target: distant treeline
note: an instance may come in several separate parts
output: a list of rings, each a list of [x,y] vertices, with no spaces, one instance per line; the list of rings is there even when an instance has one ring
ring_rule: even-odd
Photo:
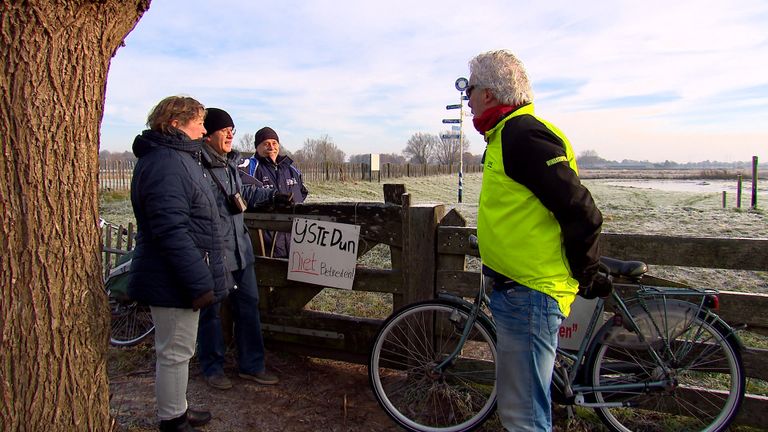
[[[580,168],[593,169],[613,169],[636,170],[751,170],[752,166],[751,159],[746,161],[730,162],[711,161],[707,160],[699,162],[680,163],[667,160],[663,162],[651,162],[646,160],[642,161],[627,159],[620,161],[607,160],[602,158],[594,151],[588,150],[577,156],[577,161]],[[768,163],[764,163],[758,167],[764,169],[768,169]]]

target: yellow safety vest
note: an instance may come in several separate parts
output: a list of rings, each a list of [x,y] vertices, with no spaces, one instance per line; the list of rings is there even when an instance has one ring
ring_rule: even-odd
[[[563,141],[569,166],[578,174],[575,158],[569,142],[562,132],[553,125],[535,116],[533,103],[517,109],[485,134],[487,145],[485,155],[482,186],[479,203],[477,230],[481,257],[485,266],[523,285],[546,294],[556,299],[563,314],[567,317],[578,289],[578,281],[572,277],[563,242],[560,225],[554,216],[528,188],[510,178],[505,172],[502,154],[501,133],[508,120],[525,114],[533,116]]]

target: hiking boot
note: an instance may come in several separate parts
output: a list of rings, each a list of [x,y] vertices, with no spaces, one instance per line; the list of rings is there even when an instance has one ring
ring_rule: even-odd
[[[187,412],[187,419],[189,423],[192,427],[202,426],[210,422],[212,418],[211,412],[207,411],[188,409]]]
[[[240,372],[239,375],[240,378],[253,381],[263,385],[274,385],[280,382],[279,381],[278,377],[272,374],[267,373],[266,371],[256,373],[252,374],[248,373]]]
[[[232,383],[230,379],[226,375],[222,374],[217,374],[205,377],[207,384],[212,387],[216,389],[223,390],[227,390],[232,388]]]

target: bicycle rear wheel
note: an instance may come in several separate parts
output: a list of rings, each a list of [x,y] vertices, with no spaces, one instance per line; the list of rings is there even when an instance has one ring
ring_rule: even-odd
[[[597,334],[588,369],[591,374],[590,383],[595,386],[647,383],[648,388],[639,388],[595,392],[593,401],[599,403],[621,402],[625,407],[601,407],[595,409],[602,421],[613,431],[705,431],[712,432],[725,430],[736,415],[744,396],[745,378],[740,352],[735,337],[712,315],[687,302],[669,300],[646,304],[647,312],[635,308],[632,314],[640,325],[643,340],[619,324],[609,321]],[[649,344],[661,356],[664,364],[660,364],[650,355]],[[662,382],[663,386],[652,384]]]
[[[433,369],[453,352],[459,342],[470,312],[467,306],[443,300],[432,300],[407,306],[388,318],[377,335],[369,361],[369,378],[378,402],[391,418],[404,428],[411,431],[467,431],[478,427],[495,410],[496,396],[495,364],[496,358],[495,330],[485,315],[477,318],[458,356],[441,372]]]
[[[154,326],[149,307],[135,302],[120,302],[110,298],[111,321],[110,343],[114,346],[119,346],[124,347],[136,345],[149,336],[154,330]]]

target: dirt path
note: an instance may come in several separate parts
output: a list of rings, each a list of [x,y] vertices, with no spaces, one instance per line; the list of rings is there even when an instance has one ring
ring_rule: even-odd
[[[399,430],[379,407],[370,389],[366,367],[347,363],[267,352],[267,364],[282,380],[277,386],[264,386],[237,378],[235,366],[228,361],[226,372],[233,381],[234,388],[224,391],[212,389],[206,385],[195,363],[191,366],[188,399],[191,407],[209,409],[215,418],[201,430],[208,432],[252,431],[287,431],[304,432],[367,431],[378,432]],[[111,405],[113,414],[124,431],[157,431],[154,391],[154,358],[147,359],[131,371],[110,375]]]

